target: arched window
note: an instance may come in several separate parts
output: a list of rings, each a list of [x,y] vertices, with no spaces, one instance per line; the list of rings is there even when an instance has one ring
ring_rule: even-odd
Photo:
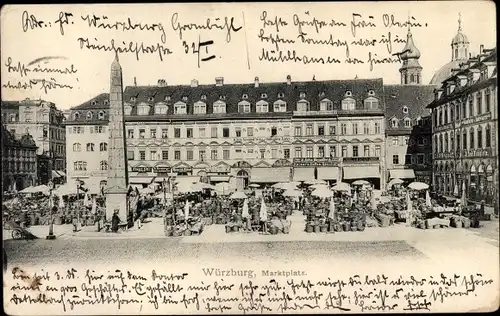
[[[240,101],[238,104],[238,113],[250,113],[251,111],[251,106],[249,102],[247,101]]]
[[[310,110],[310,105],[309,101],[303,99],[297,102],[297,111],[302,112],[306,112]]]
[[[93,115],[92,116],[92,112],[88,111],[86,115],[86,119],[89,120],[91,120]]]
[[[448,133],[446,133],[444,139],[444,152],[448,152],[449,148],[449,142]]]
[[[470,128],[469,133],[469,138],[470,136],[469,143],[470,149],[474,149],[475,148],[474,135],[475,137],[474,133],[475,134],[474,132],[474,128]]]
[[[79,112],[75,112],[73,115],[74,120],[78,120],[79,118],[79,114],[80,116]],[[13,115],[14,119],[15,119],[15,118]],[[12,120],[11,121],[12,123]]]
[[[274,112],[286,112],[286,102],[282,100],[278,100],[273,103],[274,108]]]
[[[94,143],[87,143],[86,148],[88,152],[91,151],[93,152],[94,150]]]
[[[80,152],[81,150],[81,144],[79,143],[74,143],[73,146],[73,151],[76,152]]]
[[[463,131],[462,139],[463,143],[462,149],[465,150],[467,150],[467,135],[466,131]]]
[[[355,108],[356,103],[354,99],[350,98],[346,98],[342,100],[342,110],[354,110]]]
[[[100,170],[102,170],[103,171],[108,169],[108,165],[107,161],[104,160],[100,162]]]
[[[443,134],[439,135],[439,152],[442,153],[443,151],[443,135],[441,135]]]
[[[223,101],[219,100],[213,103],[213,113],[226,113],[226,103]]]
[[[410,83],[414,83],[415,79],[414,80],[414,76],[412,73],[410,76]]]
[[[455,48],[455,59],[458,59],[458,50],[459,49]]]
[[[485,132],[486,136],[485,134],[485,145],[487,148],[491,147],[491,132],[490,125],[487,125]]]
[[[104,111],[99,111],[98,116],[99,119],[102,120],[104,119],[104,113],[105,115]]]
[[[187,107],[186,103],[182,102],[178,102],[174,104],[174,114],[187,114]]]
[[[107,143],[103,142],[101,142],[100,145],[100,151],[107,151]]]
[[[194,108],[193,113],[196,114],[206,114],[206,103],[199,101],[195,103],[194,104]]]
[[[453,133],[454,132],[450,133],[450,151],[454,151],[455,149],[455,145]]]
[[[320,111],[332,111],[333,109],[333,102],[331,100],[327,99],[324,99],[320,101]]]
[[[269,106],[268,102],[261,100],[256,103],[256,112],[259,113],[265,113],[269,112]]]
[[[397,118],[393,118],[391,121],[391,124],[392,128],[397,128],[398,126],[398,122]]]

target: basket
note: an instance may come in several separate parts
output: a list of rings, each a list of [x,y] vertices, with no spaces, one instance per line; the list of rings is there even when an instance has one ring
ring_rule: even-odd
[[[344,222],[342,226],[343,226],[343,231],[345,231],[346,232],[351,230],[351,223],[346,221],[347,222]]]
[[[232,232],[238,232],[239,230],[239,226],[235,225],[232,227]]]
[[[228,233],[232,232],[232,230],[231,226],[226,225],[225,228],[226,233]]]
[[[316,233],[320,233],[321,229],[321,226],[317,224],[315,225],[314,226],[314,232]]]
[[[191,230],[190,229],[186,229],[183,233],[184,236],[191,236]]]
[[[277,235],[279,232],[279,230],[277,226],[271,226],[270,229],[270,233],[273,235]]]
[[[322,225],[320,226],[320,230],[322,233],[326,233],[328,230],[328,225],[324,224],[326,225]]]
[[[307,222],[305,229],[307,233],[312,233],[314,230],[314,228],[312,224],[308,223]]]

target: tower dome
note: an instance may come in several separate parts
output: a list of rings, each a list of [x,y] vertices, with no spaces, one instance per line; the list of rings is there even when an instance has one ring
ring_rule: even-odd
[[[421,84],[421,74],[422,68],[419,63],[419,59],[421,55],[420,51],[418,49],[415,45],[410,28],[408,26],[408,31],[406,44],[399,56],[402,62],[402,66],[399,70],[401,77],[401,84]]]
[[[412,35],[410,30],[408,30],[407,39],[407,41],[405,47],[403,48],[403,52],[400,56],[401,60],[412,59],[419,59],[421,55],[420,52],[416,46],[415,46]]]

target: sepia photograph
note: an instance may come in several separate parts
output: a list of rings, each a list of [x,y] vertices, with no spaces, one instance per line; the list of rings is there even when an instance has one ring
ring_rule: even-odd
[[[224,314],[316,314],[349,313],[483,312],[496,311],[500,305],[497,63],[495,2],[488,1],[189,3],[4,5],[1,10],[1,101],[2,195],[4,312],[13,315]]]

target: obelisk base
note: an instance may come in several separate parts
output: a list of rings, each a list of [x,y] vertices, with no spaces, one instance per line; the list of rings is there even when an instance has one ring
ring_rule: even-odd
[[[120,220],[123,222],[127,222],[128,211],[127,190],[114,190],[106,192],[106,221],[111,221],[113,215],[115,210],[118,209],[119,213]]]

